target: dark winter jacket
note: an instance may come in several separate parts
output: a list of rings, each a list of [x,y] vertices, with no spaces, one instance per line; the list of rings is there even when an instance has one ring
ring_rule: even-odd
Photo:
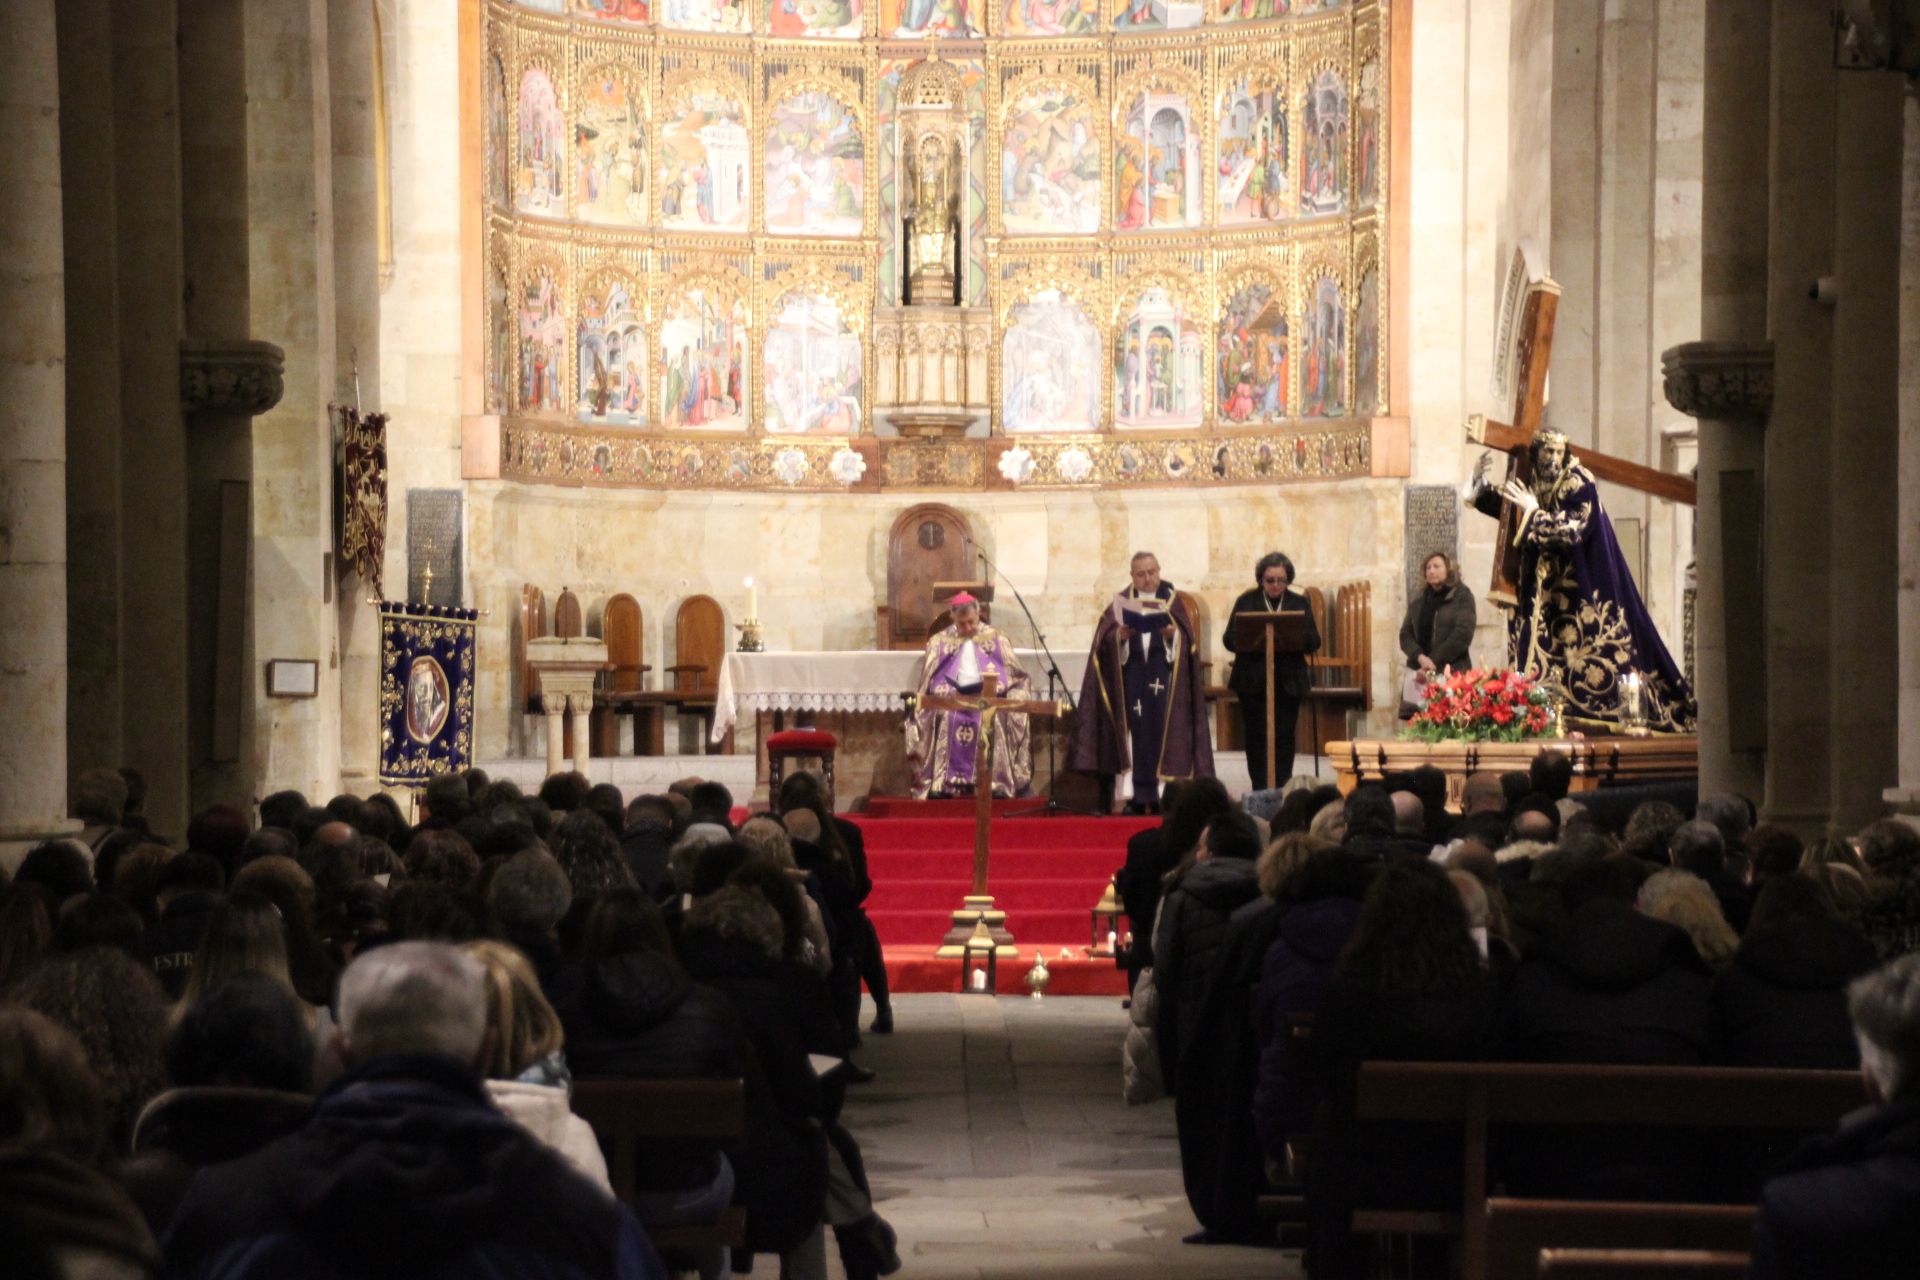
[[[311,1096],[265,1089],[233,1087],[198,1087],[169,1090],[147,1105],[135,1136],[136,1151],[120,1168],[120,1183],[135,1200],[156,1235],[164,1234],[196,1173],[204,1167],[237,1159],[301,1128],[310,1116],[314,1100]]]
[[[1154,930],[1154,981],[1161,1001],[1155,1030],[1163,1074],[1169,1093],[1177,1093],[1179,1062],[1185,1049],[1193,1043],[1205,988],[1215,956],[1226,936],[1229,916],[1258,893],[1254,863],[1245,859],[1215,857],[1194,864],[1168,892],[1160,906]]]
[[[1225,1240],[1272,1238],[1272,1228],[1259,1217],[1258,1199],[1265,1187],[1264,1155],[1250,1126],[1259,1050],[1250,1013],[1264,956],[1280,927],[1287,908],[1259,895],[1233,912],[1203,993],[1192,1044],[1201,1047],[1187,1056],[1174,1101],[1183,1183],[1195,1216],[1213,1237]]]
[[[195,955],[206,932],[212,912],[222,902],[219,894],[202,891],[180,893],[169,901],[155,924],[146,930],[141,941],[142,953],[152,967],[168,997],[177,1000],[183,993],[192,972]]]
[[[1812,1141],[1794,1156],[1785,1172],[1766,1184],[1759,1203],[1750,1269],[1753,1280],[1838,1280],[1910,1275],[1920,1254],[1920,1099],[1908,1099],[1848,1117],[1835,1134]]]
[[[203,1170],[188,1192],[164,1247],[172,1276],[297,1280],[370,1277],[585,1280],[589,1277],[660,1278],[662,1266],[634,1216],[579,1174],[560,1155],[490,1105],[480,1079],[468,1066],[438,1055],[395,1055],[366,1062],[343,1076],[321,1097],[304,1128],[239,1160]]]
[[[1920,858],[1876,868],[1877,874],[1889,883],[1862,912],[1861,928],[1883,962],[1920,949]]]
[[[1511,1046],[1513,1057],[1522,1061],[1643,1065],[1700,1065],[1710,1057],[1710,973],[1685,932],[1608,898],[1583,903],[1560,932],[1520,965],[1515,981]],[[1681,1129],[1560,1129],[1519,1134],[1511,1145],[1513,1182],[1517,1192],[1595,1199],[1688,1198],[1698,1195],[1705,1175],[1703,1148]]]
[[[682,935],[682,959],[691,977],[726,997],[743,1026],[750,1049],[746,1070],[748,1137],[745,1147],[728,1152],[736,1173],[735,1203],[747,1209],[749,1243],[756,1252],[784,1252],[800,1243],[821,1220],[826,1187],[826,1141],[822,1126],[837,1110],[843,1091],[823,1087],[810,1066],[810,1052],[841,1056],[839,1035],[823,984],[813,975],[770,957],[750,942],[695,928]]]
[[[1129,838],[1125,861],[1115,878],[1116,891],[1126,911],[1134,939],[1128,961],[1130,985],[1137,980],[1139,971],[1153,964],[1152,926],[1163,891],[1164,878],[1178,862],[1178,855],[1169,857],[1165,850],[1164,825],[1139,831]]]
[[[1266,1157],[1278,1164],[1284,1161],[1286,1137],[1308,1131],[1315,1103],[1302,1055],[1293,1054],[1288,1024],[1291,1015],[1313,1015],[1336,968],[1340,953],[1350,938],[1359,918],[1360,902],[1346,898],[1326,898],[1293,906],[1280,921],[1277,938],[1265,953],[1255,1007],[1255,1032],[1261,1046],[1253,1113]]]
[[[1791,920],[1756,932],[1743,940],[1731,964],[1715,979],[1711,999],[1716,1060],[1735,1066],[1852,1070],[1860,1064],[1846,1003],[1845,985],[1877,964],[1872,946],[1855,930],[1837,921],[1816,918]]]
[[[697,985],[672,961],[649,952],[633,952],[604,959],[588,970],[584,993],[577,1004],[562,1012],[569,1065],[577,1078],[647,1079],[738,1078],[743,1070],[744,1035],[731,1005],[720,993]],[[719,1144],[696,1139],[640,1144],[634,1183],[641,1190],[672,1190],[709,1185],[718,1173]]]
[[[153,1236],[130,1198],[99,1170],[45,1147],[0,1143],[0,1228],[7,1238],[0,1254],[0,1274],[25,1276],[98,1274],[124,1276],[156,1274],[161,1258]]]
[[[1424,652],[1433,662],[1436,670],[1465,670],[1471,666],[1470,649],[1476,626],[1476,608],[1472,592],[1462,584],[1446,590],[1434,617],[1430,645],[1423,650],[1418,637],[1418,625],[1425,587],[1411,596],[1399,635],[1399,643],[1409,669],[1417,668],[1419,656]]]
[[[656,900],[673,891],[669,860],[673,839],[671,830],[655,826],[636,826],[625,832],[621,839],[622,856],[641,891]]]

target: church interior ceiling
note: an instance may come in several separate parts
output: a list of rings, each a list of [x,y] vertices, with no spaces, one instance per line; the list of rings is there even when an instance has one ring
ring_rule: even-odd
[[[483,355],[487,411],[500,417],[503,476],[545,483],[820,491],[1273,483],[1370,475],[1370,422],[1387,414],[1387,6],[1245,0],[487,0],[476,128],[484,156]],[[903,232],[902,77],[935,50],[956,75],[957,154],[965,178],[954,225],[959,307],[982,321],[942,331],[956,361],[984,361],[987,395],[971,434],[915,439],[893,429],[900,380],[879,362],[905,359]]]

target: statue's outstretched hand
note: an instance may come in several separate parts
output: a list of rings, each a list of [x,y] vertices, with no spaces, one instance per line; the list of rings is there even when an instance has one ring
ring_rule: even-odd
[[[1472,504],[1487,486],[1486,473],[1492,454],[1482,451],[1477,460],[1471,477],[1460,486],[1460,493],[1464,502]]]
[[[1539,503],[1537,498],[1530,488],[1517,479],[1511,479],[1506,482],[1501,491],[1503,497],[1530,514],[1538,509]]]

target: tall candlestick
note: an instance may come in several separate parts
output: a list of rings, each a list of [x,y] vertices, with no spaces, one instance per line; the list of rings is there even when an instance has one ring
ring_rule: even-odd
[[[747,620],[752,621],[757,620],[757,591],[752,577],[748,577],[743,581],[747,594]]]

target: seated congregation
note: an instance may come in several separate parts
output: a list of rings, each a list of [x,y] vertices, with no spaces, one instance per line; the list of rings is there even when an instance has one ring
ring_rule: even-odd
[[[848,1278],[887,1276],[901,1267],[893,1229],[875,1213],[858,1141],[840,1120],[847,1087],[873,1077],[855,1063],[863,973],[877,1002],[872,1031],[892,1030],[879,945],[860,905],[870,887],[859,828],[833,816],[815,776],[789,775],[770,814],[741,823],[726,787],[694,779],[624,805],[619,790],[560,773],[531,796],[476,771],[430,783],[413,827],[388,795],[336,797],[321,808],[294,791],[266,797],[257,827],[237,809],[200,812],[177,847],[141,819],[138,778],[95,769],[75,782],[80,837],[36,846],[0,890],[0,1256],[15,1277],[637,1277],[744,1274],[769,1253],[786,1279],[826,1280],[829,1231]]]
[[[1307,784],[1249,796],[1243,810],[1212,780],[1172,785],[1162,825],[1133,836],[1117,885],[1136,929],[1124,1085],[1130,1103],[1172,1097],[1195,1244],[1301,1242],[1314,1280],[1376,1274],[1534,1276],[1542,1244],[1682,1243],[1710,1239],[1726,1274],[1763,1277],[1902,1275],[1920,1253],[1920,832],[1892,820],[1807,845],[1732,795],[1705,798],[1691,818],[1663,799],[1568,798],[1566,757],[1545,754],[1529,773],[1472,775],[1458,815],[1445,808],[1445,777],[1429,768],[1340,792]],[[1550,1221],[1571,1237],[1500,1252]]]

